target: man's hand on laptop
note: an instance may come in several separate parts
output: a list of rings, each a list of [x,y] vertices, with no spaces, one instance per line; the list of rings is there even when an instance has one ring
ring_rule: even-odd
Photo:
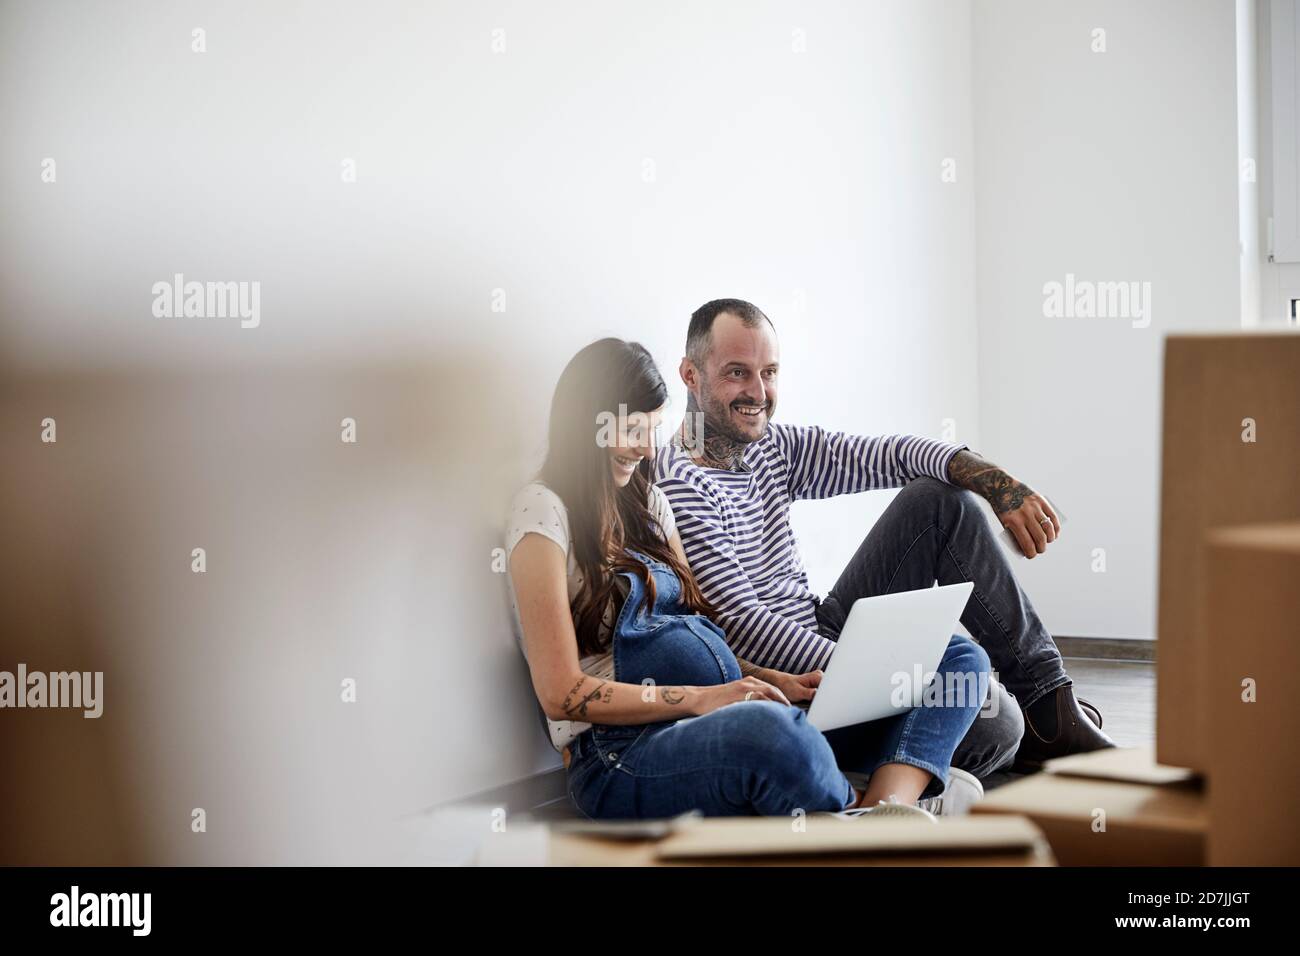
[[[823,671],[819,669],[802,674],[794,674],[767,669],[764,675],[767,680],[782,691],[790,703],[797,705],[811,701],[822,679]]]
[[[951,481],[959,486],[978,493],[988,501],[1002,525],[1010,531],[1024,555],[1031,559],[1037,554],[1045,553],[1047,547],[1060,534],[1060,521],[1048,501],[1002,468],[969,451],[961,450],[950,460],[948,472]]]

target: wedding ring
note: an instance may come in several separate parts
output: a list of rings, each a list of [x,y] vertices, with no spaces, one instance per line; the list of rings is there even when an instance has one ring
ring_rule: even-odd
[[[746,701],[748,701],[752,699],[754,695],[754,691],[748,691],[743,699]]]

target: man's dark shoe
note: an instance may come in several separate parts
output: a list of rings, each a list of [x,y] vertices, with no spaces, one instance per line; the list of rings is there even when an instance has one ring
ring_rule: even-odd
[[[1096,723],[1085,712],[1074,695],[1071,685],[1064,685],[1024,709],[1025,729],[1012,771],[1022,773],[1031,773],[1041,769],[1044,761],[1066,755],[1115,747],[1115,742],[1099,729],[1100,714]]]
[[[1081,710],[1099,730],[1103,725],[1103,720],[1098,708],[1088,700],[1081,698],[1076,698]]]

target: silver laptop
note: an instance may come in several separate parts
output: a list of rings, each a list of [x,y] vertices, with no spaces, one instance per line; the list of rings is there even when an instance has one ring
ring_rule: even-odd
[[[926,680],[937,668],[974,587],[971,582],[858,599],[853,604],[821,683],[807,711],[809,721],[822,732],[905,713],[919,700]]]

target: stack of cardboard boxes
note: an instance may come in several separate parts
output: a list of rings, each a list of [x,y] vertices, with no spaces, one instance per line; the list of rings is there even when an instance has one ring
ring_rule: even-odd
[[[1200,865],[1205,861],[1208,815],[1205,794],[1199,778],[1191,770],[1158,765],[1150,748],[1130,748],[1071,756],[1048,762],[1043,772],[992,791],[974,810],[977,817],[1012,813],[1030,818],[1044,833],[1060,866],[1106,865],[1123,866],[1166,865]]]
[[[1105,752],[1050,762],[1045,773],[993,791],[976,812],[1026,814],[1043,828],[1061,865],[1267,865],[1300,863],[1300,831],[1289,810],[1300,785],[1300,697],[1293,686],[1300,677],[1300,334],[1241,333],[1168,338],[1165,357],[1161,533],[1157,666],[1157,739],[1154,751]]]

